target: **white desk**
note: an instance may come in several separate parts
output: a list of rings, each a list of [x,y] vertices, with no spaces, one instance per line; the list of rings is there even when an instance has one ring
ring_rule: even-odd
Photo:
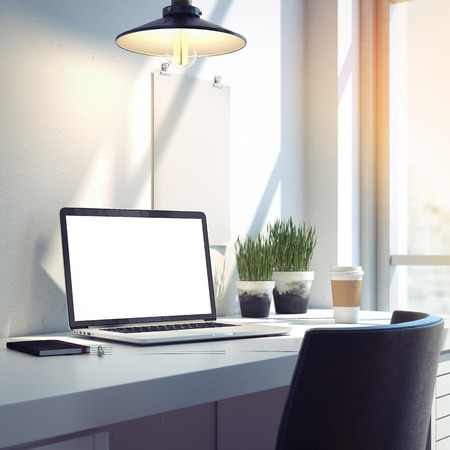
[[[101,357],[90,355],[63,356],[40,358],[5,349],[6,340],[0,341],[0,448],[46,440],[87,430],[98,429],[116,423],[159,414],[287,386],[290,380],[304,332],[310,327],[334,325],[333,319],[317,320],[296,319],[293,315],[287,321],[295,326],[290,336],[145,347],[138,347],[113,343],[113,354]],[[389,321],[390,313],[362,312],[360,324],[383,324]],[[276,322],[285,321],[285,316],[267,320]],[[447,334],[445,348],[450,348],[449,338]]]

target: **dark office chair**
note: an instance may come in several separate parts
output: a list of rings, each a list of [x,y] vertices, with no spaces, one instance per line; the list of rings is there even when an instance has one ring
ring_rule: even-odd
[[[304,449],[349,450],[424,450],[427,440],[432,402],[444,323],[440,317],[422,313],[395,311],[391,319],[391,325],[350,328],[319,328],[308,330],[303,340],[278,432],[276,450]]]

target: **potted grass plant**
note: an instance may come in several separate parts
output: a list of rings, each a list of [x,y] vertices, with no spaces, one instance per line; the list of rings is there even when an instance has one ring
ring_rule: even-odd
[[[288,220],[277,219],[273,224],[268,225],[268,237],[274,256],[274,270],[272,278],[275,282],[273,295],[276,312],[282,314],[306,313],[309,300],[312,282],[314,278],[314,272],[309,270],[310,264],[316,244],[316,228],[306,224],[296,225],[291,216]]]
[[[235,243],[236,262],[239,279],[236,283],[241,311],[242,317],[268,317],[275,283],[272,279],[272,275],[274,262],[274,257],[271,245],[260,233],[255,240],[249,236],[243,241],[238,237]]]

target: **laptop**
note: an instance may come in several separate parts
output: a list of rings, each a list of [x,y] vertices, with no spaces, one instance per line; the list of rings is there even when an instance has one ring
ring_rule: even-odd
[[[61,231],[69,327],[74,333],[78,335],[137,344],[160,344],[204,340],[268,336],[289,333],[290,327],[234,321],[217,320],[206,217],[203,212],[82,208],[62,208],[60,212]]]

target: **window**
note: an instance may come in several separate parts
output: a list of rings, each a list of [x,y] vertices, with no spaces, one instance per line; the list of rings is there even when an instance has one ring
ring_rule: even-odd
[[[390,38],[389,75],[389,169],[390,173],[389,196],[389,241],[391,270],[390,306],[446,314],[450,313],[450,106],[450,64],[447,59],[450,52],[450,2],[446,0],[416,0],[390,5],[389,34]]]

